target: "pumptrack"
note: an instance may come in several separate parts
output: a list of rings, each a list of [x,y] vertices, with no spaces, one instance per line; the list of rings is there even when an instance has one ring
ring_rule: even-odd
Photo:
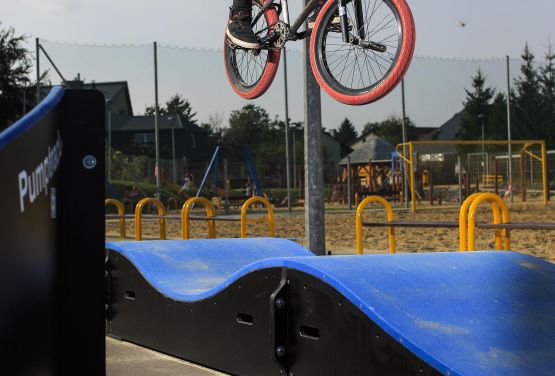
[[[260,238],[107,243],[108,316],[107,331],[113,336],[218,370],[238,375],[549,375],[555,368],[555,265],[526,255],[510,252],[479,252],[317,257],[296,243],[284,239]]]

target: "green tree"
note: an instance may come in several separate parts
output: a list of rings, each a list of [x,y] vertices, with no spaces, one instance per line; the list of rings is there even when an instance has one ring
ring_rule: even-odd
[[[503,93],[498,93],[492,103],[490,109],[490,115],[487,121],[487,125],[485,131],[487,139],[498,140],[502,140],[507,139],[507,106],[506,97]]]
[[[241,109],[232,112],[229,119],[229,126],[224,133],[224,140],[226,144],[233,145],[256,145],[263,138],[265,134],[270,128],[270,119],[266,111],[262,108],[249,103]]]
[[[221,114],[216,113],[209,115],[209,119],[207,123],[202,123],[200,127],[207,133],[208,139],[208,149],[212,150],[218,145],[222,143],[223,139],[223,133],[224,131],[222,126],[223,124],[223,118]]]
[[[348,118],[344,118],[346,119],[342,122],[337,130],[336,137],[339,141],[346,145],[355,140],[359,136],[352,122]]]
[[[539,139],[547,139],[549,135],[544,123],[545,115],[545,111],[543,104],[539,74],[535,62],[535,56],[526,44],[522,57],[523,61],[520,70],[522,75],[515,79],[515,90],[513,104],[513,123],[512,128],[515,138],[526,139],[530,138]]]
[[[545,124],[547,136],[546,141],[549,147],[555,146],[555,54],[552,49],[551,43],[549,43],[547,52],[545,58],[545,65],[540,70],[540,91],[542,96],[543,102],[542,106],[544,110],[545,116],[544,124]]]
[[[164,115],[179,115],[183,123],[190,123],[197,124],[195,118],[196,114],[193,110],[191,105],[189,101],[185,99],[179,94],[174,94],[165,104],[165,106],[159,106],[159,114]],[[145,115],[155,115],[155,105],[145,108]]]
[[[367,123],[364,127],[363,134],[374,134],[395,146],[403,142],[403,137],[402,133],[403,125],[402,118],[393,116],[381,122],[373,122]],[[405,120],[405,128],[407,139],[407,141],[412,141],[417,140],[416,128],[412,120],[408,116]]]
[[[19,117],[23,115],[22,102],[23,88],[30,85],[29,75],[32,65],[28,50],[23,47],[27,37],[23,35],[16,36],[14,28],[10,27],[6,29],[0,28],[0,130],[4,129],[12,123]]]
[[[472,77],[472,90],[465,89],[466,95],[466,99],[464,103],[464,112],[462,118],[461,129],[458,135],[465,140],[481,140],[482,132],[482,125],[484,125],[484,131],[489,131],[488,123],[490,119],[491,111],[491,102],[495,95],[495,89],[486,86],[486,78],[479,69],[474,77]]]

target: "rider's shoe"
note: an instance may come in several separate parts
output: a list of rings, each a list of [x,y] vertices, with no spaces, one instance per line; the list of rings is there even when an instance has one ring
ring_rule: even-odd
[[[254,33],[251,26],[252,16],[250,11],[238,10],[231,9],[231,13],[226,32],[228,39],[233,43],[241,47],[249,49],[260,49],[260,41]]]

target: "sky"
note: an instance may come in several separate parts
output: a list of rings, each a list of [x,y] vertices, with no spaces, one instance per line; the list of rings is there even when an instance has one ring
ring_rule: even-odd
[[[163,46],[177,46],[183,49],[161,49],[162,61],[166,55],[167,62],[160,75],[161,101],[178,92],[191,101],[200,121],[207,121],[210,115],[228,116],[230,111],[239,108],[248,102],[234,96],[225,79],[221,49],[229,1],[153,0],[84,1],[80,0],[0,0],[0,22],[31,38],[39,37],[65,76],[72,77],[79,73],[88,80],[129,80],[134,109],[138,113],[153,102],[151,42],[156,41]],[[545,54],[550,36],[555,40],[555,0],[537,0],[532,3],[514,0],[414,0],[408,2],[414,14],[417,33],[415,58],[406,78],[407,94],[407,113],[420,126],[439,126],[461,108],[465,89],[469,87],[470,76],[479,68],[485,71],[489,84],[502,92],[506,90],[504,56],[519,57],[526,42],[540,58]],[[324,127],[335,128],[344,117],[349,117],[360,131],[364,123],[400,115],[400,94],[397,90],[378,103],[360,107],[351,107],[337,104],[322,94]],[[291,118],[295,121],[303,119],[302,67],[301,43],[293,43],[288,64],[291,96]],[[265,107],[271,115],[283,117],[283,78],[280,73],[269,93],[255,103]],[[84,47],[53,44],[53,41],[100,45],[146,45],[134,48]],[[511,77],[518,74],[519,60],[511,60]],[[301,1],[291,1],[291,14],[299,13]]]

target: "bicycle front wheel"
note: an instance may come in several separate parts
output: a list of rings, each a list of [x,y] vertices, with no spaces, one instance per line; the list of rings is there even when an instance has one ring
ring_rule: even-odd
[[[271,85],[276,74],[279,66],[281,51],[277,49],[272,49],[252,50],[240,48],[231,44],[225,35],[224,55],[226,72],[228,80],[236,94],[245,99],[254,99],[259,97],[265,93]],[[263,15],[257,17],[264,4],[273,0],[253,0],[253,19],[256,23],[253,25],[253,30],[258,37],[262,38],[268,35],[279,20],[277,12],[275,8],[271,7],[266,10]]]
[[[350,40],[347,44],[343,40],[338,6],[336,0],[328,0],[320,12],[311,37],[310,56],[312,69],[319,84],[330,96],[340,102],[351,105],[362,105],[376,101],[388,94],[402,79],[410,64],[415,47],[415,30],[413,16],[405,0],[353,0],[346,2],[347,28]]]

